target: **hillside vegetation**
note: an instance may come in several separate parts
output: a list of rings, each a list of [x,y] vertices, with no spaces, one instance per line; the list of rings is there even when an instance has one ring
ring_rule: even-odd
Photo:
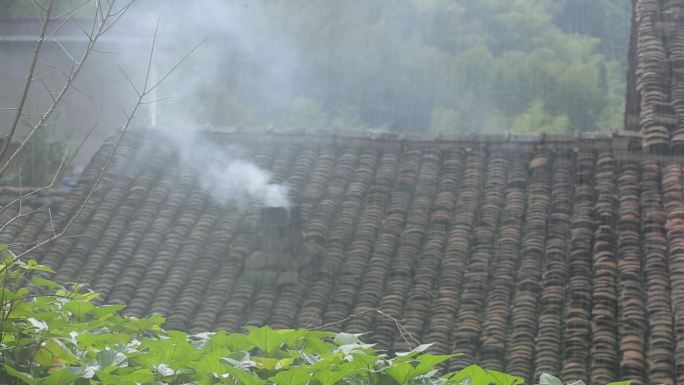
[[[192,101],[196,120],[221,125],[273,125],[289,127],[352,129],[379,128],[394,130],[461,132],[502,132],[508,130],[523,132],[561,132],[621,128],[624,102],[630,7],[628,0],[467,0],[345,1],[341,2],[296,0],[285,2],[252,2],[230,9],[225,21],[229,25],[238,24],[238,31],[220,29],[210,18],[207,25],[195,26],[210,38],[195,59],[197,71],[203,72],[207,51],[219,57],[218,64],[210,69],[212,80],[200,80]],[[176,28],[186,34],[188,26],[181,17]]]

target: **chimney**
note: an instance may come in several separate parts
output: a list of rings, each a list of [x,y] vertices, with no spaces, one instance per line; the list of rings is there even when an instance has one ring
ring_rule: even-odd
[[[297,282],[300,265],[303,225],[299,209],[295,206],[289,212],[283,207],[264,207],[258,236],[261,247],[248,258],[245,263],[245,273],[248,278],[262,282],[283,284]]]

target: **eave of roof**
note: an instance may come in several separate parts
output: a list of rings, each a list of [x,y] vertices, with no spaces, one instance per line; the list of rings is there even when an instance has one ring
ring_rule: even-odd
[[[458,148],[499,148],[504,150],[530,151],[541,146],[559,149],[575,149],[583,145],[588,145],[597,150],[629,151],[641,148],[641,132],[580,132],[573,134],[517,134],[513,133],[491,134],[470,133],[462,134],[426,133],[415,132],[383,133],[370,132],[364,133],[354,133],[319,130],[295,130],[247,129],[236,127],[207,127],[201,131],[219,141],[255,144],[278,143],[308,143],[338,145],[357,147],[370,147],[399,145],[414,148],[432,147],[441,149]]]

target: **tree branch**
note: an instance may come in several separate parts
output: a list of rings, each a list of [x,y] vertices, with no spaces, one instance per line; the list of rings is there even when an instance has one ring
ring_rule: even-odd
[[[50,16],[53,8],[54,0],[49,0],[47,7],[45,22],[41,20],[42,24],[41,32],[33,52],[33,57],[26,78],[23,90],[19,101],[19,105],[14,119],[10,128],[10,130],[0,150],[0,162],[2,162],[9,149],[10,144],[16,132],[25,104],[28,99],[28,94],[31,86],[41,49],[44,43]],[[0,176],[2,176],[2,171],[0,171]]]
[[[74,83],[81,71],[85,62],[86,62],[93,50],[95,45],[100,37],[109,29],[107,23],[110,19],[114,10],[115,1],[111,2],[106,12],[100,6],[99,0],[94,19],[100,19],[101,15],[103,15],[105,23],[100,23],[96,20],[93,23],[93,32],[83,55],[78,62],[73,62],[75,65],[62,89],[56,95],[52,104],[33,127],[15,151],[4,162],[0,168],[0,178],[6,173],[9,166],[24,149],[37,132],[44,126],[46,122],[56,110],[68,90],[74,88]],[[120,14],[117,14],[117,20],[125,13],[119,10]],[[0,156],[0,163],[4,159]],[[125,7],[130,7],[130,2]],[[50,4],[55,0],[51,0]],[[30,78],[34,77],[31,74]],[[0,155],[5,155],[0,152]]]

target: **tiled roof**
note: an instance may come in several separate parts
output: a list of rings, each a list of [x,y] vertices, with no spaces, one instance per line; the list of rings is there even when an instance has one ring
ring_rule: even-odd
[[[640,129],[644,136],[644,147],[651,152],[660,153],[673,152],[681,154],[684,150],[684,31],[681,27],[684,20],[684,2],[677,0],[632,0],[634,10],[632,24],[632,32],[630,54],[630,69],[628,77],[629,86],[627,95],[626,128],[630,130]]]
[[[602,383],[625,376],[639,384],[684,382],[684,224],[682,164],[672,160],[658,161],[627,150],[635,145],[631,136],[517,139],[480,136],[450,140],[422,140],[392,136],[357,138],[331,136],[218,133],[213,140],[240,144],[239,155],[272,172],[272,183],[287,183],[293,204],[290,224],[274,225],[284,214],[241,195],[228,205],[218,202],[199,186],[193,169],[180,164],[171,144],[136,133],[127,137],[88,204],[66,235],[32,253],[39,261],[55,268],[61,281],[88,281],[107,303],[125,304],[128,315],[164,314],[168,327],[197,332],[268,324],[275,328],[310,327],[368,333],[367,339],[384,349],[399,350],[419,342],[434,344],[434,353],[460,352],[465,354],[448,363],[453,370],[473,361],[528,378],[545,371]],[[107,142],[95,156],[74,189],[54,199],[50,211],[43,209],[17,219],[0,232],[0,242],[13,243],[18,253],[64,226],[79,208],[113,146]],[[283,244],[264,238],[274,232]]]

